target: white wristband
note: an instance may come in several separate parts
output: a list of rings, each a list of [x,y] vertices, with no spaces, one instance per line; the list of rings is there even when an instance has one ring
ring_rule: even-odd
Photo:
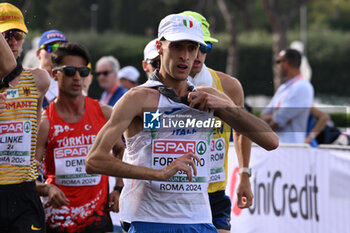
[[[252,172],[251,173],[251,168],[243,167],[239,169],[239,174],[243,173],[247,173],[248,175],[248,177],[250,177]]]

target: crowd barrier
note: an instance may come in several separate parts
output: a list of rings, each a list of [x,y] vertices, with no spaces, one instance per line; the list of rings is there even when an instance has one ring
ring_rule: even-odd
[[[267,151],[257,146],[252,146],[250,165],[253,169],[252,177],[250,178],[252,189],[254,195],[253,204],[250,208],[241,210],[237,206],[236,190],[239,180],[237,159],[232,143],[229,150],[229,167],[227,193],[230,197],[233,204],[231,214],[232,233],[312,233],[350,233],[350,147],[324,146],[313,148],[303,145],[280,145],[278,149],[271,151]]]
[[[252,146],[250,166],[254,170],[250,179],[254,196],[253,205],[248,209],[238,209],[237,204],[236,189],[239,182],[238,163],[232,142],[229,149],[228,183],[226,192],[230,197],[232,202],[231,221],[231,233],[346,233],[350,233],[350,147],[324,146],[317,148],[311,148],[306,145],[280,145],[278,149],[271,151],[267,151],[257,146]],[[120,227],[119,214],[111,213],[115,227]],[[110,188],[112,189],[115,182],[115,178],[110,177]]]

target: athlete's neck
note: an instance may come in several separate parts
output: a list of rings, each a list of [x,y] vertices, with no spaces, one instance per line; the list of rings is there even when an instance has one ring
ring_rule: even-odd
[[[187,80],[178,80],[173,78],[167,74],[166,73],[165,78],[159,71],[158,75],[160,79],[163,84],[174,89],[178,96],[183,96],[189,92],[188,89],[189,86],[188,85]]]
[[[81,95],[73,97],[69,97],[64,95],[60,93],[56,99],[55,102],[55,106],[57,111],[61,117],[63,119],[68,122],[73,123],[79,121],[84,114],[85,110],[85,96]]]

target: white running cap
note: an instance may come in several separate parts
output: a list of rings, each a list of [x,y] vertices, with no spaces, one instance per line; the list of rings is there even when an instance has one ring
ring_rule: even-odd
[[[146,46],[144,49],[144,61],[146,61],[148,59],[152,60],[153,59],[157,57],[158,56],[159,56],[156,46],[156,43],[157,39],[153,39],[155,40],[150,41]]]
[[[134,67],[132,66],[125,66],[127,67],[123,67],[118,73],[118,79],[120,79],[124,78],[130,80],[132,82],[136,83],[140,75],[139,71]]]
[[[164,37],[167,40],[172,42],[179,41],[183,41],[187,40],[197,42],[201,44],[206,45],[203,39],[203,35],[201,27],[201,23],[198,20],[191,16],[187,15],[175,14],[171,14],[162,19],[159,25],[158,32],[158,38],[159,40]]]

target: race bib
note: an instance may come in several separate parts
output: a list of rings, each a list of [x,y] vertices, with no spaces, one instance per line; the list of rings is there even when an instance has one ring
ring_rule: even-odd
[[[210,151],[210,178],[209,183],[213,183],[226,180],[224,163],[225,159],[225,142],[224,138],[216,138],[218,139],[213,139],[211,140]]]
[[[101,180],[101,175],[93,174],[87,174],[85,168],[85,159],[88,152],[91,146],[92,145],[79,145],[75,146],[63,147],[54,149],[55,168],[56,174],[56,179],[55,177],[56,184],[67,186],[90,186],[99,184]]]
[[[16,165],[29,165],[31,156],[31,121],[19,121],[15,122],[4,122],[0,123],[0,163],[2,164],[6,163]]]
[[[200,158],[200,162],[195,161],[197,168],[197,176],[193,176],[192,182],[189,181],[185,172],[180,171],[172,177],[166,182],[155,181],[151,181],[152,189],[159,192],[180,193],[200,193],[207,192],[209,171],[208,155],[209,151],[209,147],[207,142],[202,140],[176,140],[173,139],[169,140],[153,140],[152,145],[152,169],[162,169],[166,167],[174,161],[179,157],[189,152],[191,152],[196,155]]]

